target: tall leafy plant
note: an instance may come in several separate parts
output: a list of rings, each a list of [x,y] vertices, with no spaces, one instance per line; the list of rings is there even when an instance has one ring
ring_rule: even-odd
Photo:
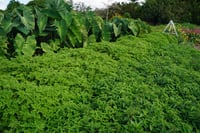
[[[88,35],[88,36],[93,35],[94,35],[97,42],[101,41],[102,39],[102,33],[104,22],[102,18],[94,14],[94,12],[89,11],[84,14],[82,15],[84,15],[83,18],[85,18],[85,25]]]
[[[15,7],[12,11],[0,13],[0,34],[2,39],[0,47],[1,51],[5,51],[1,53],[5,53],[6,51],[8,56],[12,55],[19,56],[31,56],[38,51],[42,53],[50,51],[55,52],[64,47],[69,47],[76,48],[83,47],[87,46],[89,37],[94,35],[95,41],[99,42],[103,40],[108,41],[116,41],[119,37],[124,35],[131,34],[138,37],[142,33],[148,33],[147,25],[141,21],[137,20],[122,18],[115,18],[110,22],[104,22],[102,18],[96,15],[92,11],[86,12],[77,12],[72,10],[72,6],[68,3],[63,0],[44,0],[47,2],[43,2],[42,6],[32,6],[31,4],[25,5],[22,4]]]

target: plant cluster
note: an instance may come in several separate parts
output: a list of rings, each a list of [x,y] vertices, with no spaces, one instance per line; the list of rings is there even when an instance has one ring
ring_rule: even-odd
[[[47,53],[42,56],[37,56],[33,58],[18,57],[10,60],[0,57],[1,64],[0,69],[0,132],[4,133],[9,132],[71,132],[84,133],[88,132],[93,133],[98,132],[102,133],[109,132],[123,133],[130,132],[154,133],[161,132],[174,132],[178,133],[189,132],[200,132],[200,126],[200,53],[194,49],[177,45],[177,41],[175,37],[165,34],[152,32],[138,37],[130,35],[119,38],[116,42],[107,42],[93,43],[86,48],[76,49],[70,49],[66,48],[61,50],[57,53]],[[27,38],[23,43],[29,42],[32,38]],[[20,52],[24,52],[23,48]]]
[[[196,45],[200,45],[200,29],[199,28],[195,28],[193,29],[182,29],[182,31],[181,31],[184,36],[185,41],[189,42]]]
[[[25,55],[23,56],[31,56],[51,51],[56,53],[60,48],[67,47],[78,48],[87,46],[90,35],[95,36],[97,42],[103,40],[112,41],[121,35],[121,28],[123,28],[123,33],[130,34],[137,36],[141,33],[142,30],[148,31],[148,26],[144,22],[137,20],[126,20],[126,23],[121,23],[117,22],[118,24],[117,26],[115,23],[109,22],[104,23],[103,19],[92,12],[77,12],[72,9],[71,5],[63,0],[46,0],[40,7],[39,5],[31,6],[35,3],[30,3],[26,5],[19,4],[11,10],[6,11],[0,13],[0,37],[2,40],[0,43],[0,49],[1,55],[5,55],[9,57]],[[124,21],[122,18],[122,20],[118,19],[118,21]]]

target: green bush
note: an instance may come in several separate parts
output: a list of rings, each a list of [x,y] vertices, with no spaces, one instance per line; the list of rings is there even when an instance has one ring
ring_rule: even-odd
[[[64,49],[56,53],[49,53],[32,58],[19,57],[14,59],[8,60],[0,57],[1,64],[0,69],[0,132],[84,132],[120,132],[156,132],[200,132],[200,80],[200,52],[188,47],[184,47],[177,45],[177,41],[171,36],[159,33],[150,33],[139,38],[132,36],[125,36],[120,38],[114,43],[108,42],[94,43],[86,48],[74,49]]]

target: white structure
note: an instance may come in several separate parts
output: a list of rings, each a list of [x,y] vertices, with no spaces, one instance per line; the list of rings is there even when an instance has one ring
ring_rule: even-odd
[[[173,21],[171,19],[170,21],[163,31],[163,33],[174,34],[177,36],[178,36],[178,34],[175,26]]]

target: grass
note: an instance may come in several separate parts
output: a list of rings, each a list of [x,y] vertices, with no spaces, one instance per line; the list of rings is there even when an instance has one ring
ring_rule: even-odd
[[[0,132],[104,132],[166,132],[200,132],[200,52],[190,47],[178,45],[175,37],[155,32],[140,37],[126,36],[120,38],[114,43],[105,42],[97,43],[93,43],[86,48],[74,49],[65,49],[55,54],[51,53],[32,58],[27,58],[21,57],[10,60],[1,58],[0,75]]]

